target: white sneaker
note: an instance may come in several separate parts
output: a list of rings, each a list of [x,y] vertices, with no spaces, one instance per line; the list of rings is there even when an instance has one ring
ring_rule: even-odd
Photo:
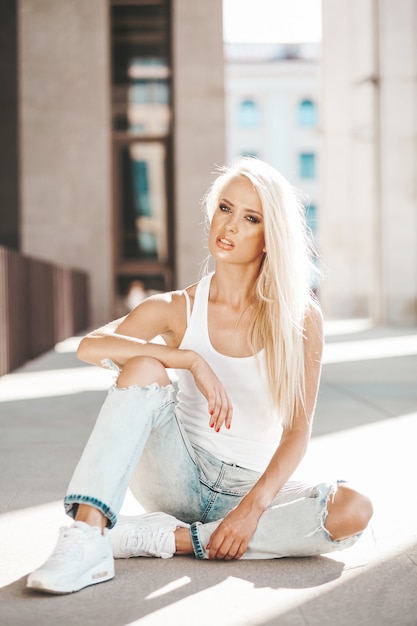
[[[114,557],[119,558],[141,557],[139,556],[150,557],[171,558],[175,551],[175,539],[173,534],[176,528],[180,527],[189,528],[189,525],[176,519],[175,517],[161,512],[156,512],[132,517],[120,516],[115,526],[110,532],[110,539]]]
[[[114,561],[107,528],[102,535],[100,528],[96,527],[91,527],[82,522],[75,522],[73,526],[60,529],[60,535],[55,549],[47,561],[39,568],[29,575],[26,587],[40,591],[58,594],[63,594],[77,591],[87,586],[110,580],[114,577]]]

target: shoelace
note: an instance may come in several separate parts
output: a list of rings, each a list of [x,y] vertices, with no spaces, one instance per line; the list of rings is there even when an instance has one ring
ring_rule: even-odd
[[[80,549],[83,543],[91,536],[90,532],[86,532],[78,528],[71,527],[73,528],[61,527],[59,538],[56,546],[49,560],[60,560],[64,557],[70,557],[75,558],[80,555]]]
[[[134,530],[130,530],[124,537],[123,544],[123,548],[128,551],[134,556],[140,556],[141,554],[158,555],[161,553],[165,537],[163,529],[159,528],[155,530],[145,527],[136,527]]]

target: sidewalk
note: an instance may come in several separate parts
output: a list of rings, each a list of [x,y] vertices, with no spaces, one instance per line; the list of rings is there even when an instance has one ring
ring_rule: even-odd
[[[372,497],[375,512],[371,527],[353,549],[321,557],[265,561],[203,562],[187,556],[170,559],[133,559],[116,561],[116,579],[67,596],[47,596],[25,590],[26,575],[43,562],[55,544],[58,528],[69,523],[62,510],[62,496],[112,379],[111,373],[78,362],[74,354],[77,339],[67,340],[52,351],[0,380],[0,624],[7,626],[89,626],[274,626],[417,626],[417,513],[416,498],[417,456],[417,328],[372,329],[359,322],[326,324],[327,342],[313,437],[308,454],[295,477],[316,481],[342,477]],[[126,512],[135,506],[128,496],[124,507]]]

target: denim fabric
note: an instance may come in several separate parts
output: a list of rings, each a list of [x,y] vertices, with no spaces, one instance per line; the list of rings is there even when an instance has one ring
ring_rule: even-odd
[[[288,482],[271,504],[264,512],[259,520],[257,528],[242,559],[269,559],[274,558],[318,555],[344,549],[353,545],[358,539],[359,535],[339,541],[332,540],[324,525],[327,515],[327,501],[337,489],[337,483],[332,484],[324,483],[313,486],[295,482]],[[220,522],[219,521],[206,524],[195,523],[191,525],[191,536],[196,557],[204,559],[208,558],[206,547],[211,535]]]
[[[114,526],[125,496],[132,473],[141,456],[152,429],[160,427],[172,420],[175,392],[173,386],[169,385],[162,390],[156,383],[144,388],[135,386],[128,389],[112,388],[109,392],[100,412],[95,425],[71,480],[64,503],[66,512],[74,517],[79,503],[91,504],[100,510],[109,520],[108,527]]]
[[[86,503],[96,507],[107,517],[109,527],[114,526],[129,485],[136,498],[147,511],[164,511],[191,525],[191,534],[196,558],[207,558],[206,546],[211,534],[221,520],[241,499],[259,479],[260,473],[231,464],[224,463],[200,447],[191,444],[175,414],[175,388],[171,385],[162,388],[154,384],[144,388],[134,386],[127,389],[112,388],[106,398],[88,442],[71,480],[65,500],[65,507],[68,514],[74,517],[79,503]],[[338,486],[334,484],[307,485],[290,481],[281,490],[278,495],[261,517],[256,531],[243,558],[275,558],[285,556],[307,556],[343,549],[353,544],[358,537],[333,542],[324,526],[327,513],[327,500]]]

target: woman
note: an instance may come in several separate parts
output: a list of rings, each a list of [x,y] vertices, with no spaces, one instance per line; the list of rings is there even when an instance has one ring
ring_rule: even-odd
[[[127,317],[88,335],[80,344],[78,356],[87,362],[118,369],[117,383],[107,397],[65,497],[66,512],[76,519],[73,526],[62,530],[58,545],[48,561],[28,578],[29,588],[64,594],[114,577],[113,557],[152,556],[167,558],[180,553],[208,559],[271,558],[314,555],[352,546],[372,515],[370,500],[343,484],[307,485],[288,481],[304,455],[309,439],[320,377],[322,346],[322,315],[309,287],[312,269],[302,208],[293,189],[275,169],[256,159],[242,158],[220,174],[205,199],[209,228],[208,247],[215,261],[215,271],[185,290],[150,297],[136,307]],[[149,513],[131,518],[117,518],[129,483],[137,498]],[[176,396],[166,368],[177,370],[179,392]],[[160,335],[166,344],[150,342]]]

